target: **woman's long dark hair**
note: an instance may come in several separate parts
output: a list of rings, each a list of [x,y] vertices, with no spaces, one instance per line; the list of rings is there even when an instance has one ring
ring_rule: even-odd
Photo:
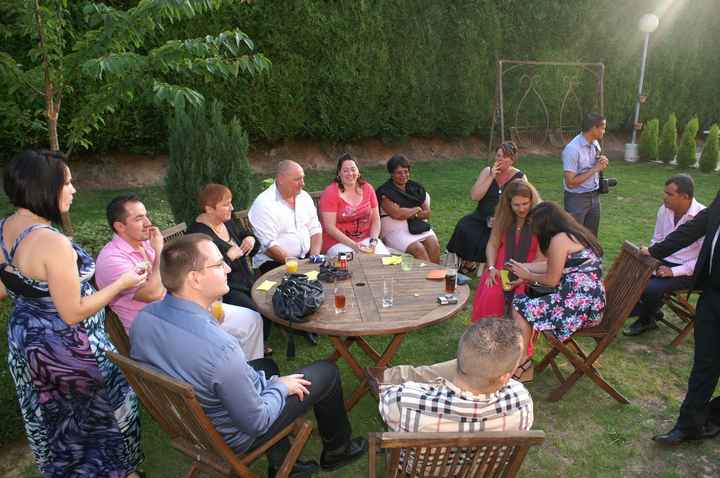
[[[535,206],[531,211],[529,217],[532,225],[533,233],[537,236],[539,245],[542,252],[546,255],[551,239],[556,235],[564,232],[574,241],[580,243],[591,250],[600,258],[603,254],[603,250],[597,239],[589,230],[579,223],[568,213],[556,203],[549,201],[544,201]]]

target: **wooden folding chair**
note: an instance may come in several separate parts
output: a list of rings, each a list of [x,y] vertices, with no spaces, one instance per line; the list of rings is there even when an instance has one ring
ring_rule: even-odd
[[[119,317],[108,307],[106,308],[105,323],[105,329],[116,348],[120,354],[126,357],[130,357],[130,341],[127,333]]]
[[[244,209],[242,210],[234,211],[232,215],[234,221],[238,223],[241,227],[253,233],[253,228],[250,222],[248,215],[249,210]]]
[[[169,242],[184,235],[187,229],[187,226],[185,222],[183,222],[176,225],[161,231],[165,244]]]
[[[376,478],[377,454],[381,449],[385,449],[385,476],[394,478],[407,477],[446,477],[469,478],[491,477],[496,478],[506,477],[511,478],[516,476],[530,447],[543,443],[545,436],[544,431],[526,431],[522,432],[489,432],[467,433],[429,432],[416,433],[390,432],[369,434],[369,478]]]
[[[193,478],[200,469],[209,472],[216,472],[224,476],[239,476],[245,478],[253,478],[257,476],[250,471],[248,466],[281,439],[292,433],[295,435],[294,442],[277,475],[277,477],[287,478],[313,430],[309,420],[299,418],[260,447],[248,453],[241,455],[236,454],[225,442],[203,410],[191,385],[175,380],[160,372],[121,355],[108,351],[108,356],[120,367],[142,403],[154,419],[169,436],[172,446],[193,460],[185,478]]]
[[[602,321],[598,326],[578,330],[564,342],[558,341],[550,331],[544,331],[543,334],[552,347],[536,368],[537,373],[542,372],[549,364],[561,382],[560,386],[549,395],[549,401],[558,401],[585,374],[620,403],[627,404],[628,400],[604,380],[594,365],[598,358],[614,340],[623,327],[625,321],[642,294],[649,279],[658,262],[653,258],[640,255],[638,247],[625,240],[605,280],[606,294],[606,306]],[[571,375],[565,378],[554,361],[559,354],[563,355],[575,369]],[[595,346],[590,353],[585,353],[576,340],[579,337],[591,337],[595,342]]]
[[[679,346],[692,331],[694,326],[695,310],[695,306],[689,302],[690,294],[689,290],[677,290],[665,294],[663,301],[664,305],[674,312],[680,321],[680,325],[675,324],[667,317],[660,318],[658,320],[673,330],[677,332],[677,335],[670,344],[673,348]]]

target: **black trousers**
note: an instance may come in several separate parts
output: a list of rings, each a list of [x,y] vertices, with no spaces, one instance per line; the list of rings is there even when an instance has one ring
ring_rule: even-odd
[[[640,299],[630,314],[631,317],[636,315],[643,323],[648,323],[654,319],[655,315],[661,308],[663,304],[662,298],[665,293],[676,290],[689,289],[692,285],[693,281],[691,276],[665,277],[659,277],[653,276],[648,283]]]
[[[339,372],[335,364],[325,361],[317,361],[293,373],[304,373],[304,378],[312,382],[309,388],[310,394],[301,401],[294,395],[287,398],[285,406],[277,419],[263,435],[255,439],[249,450],[254,449],[266,442],[284,428],[291,424],[294,420],[303,415],[312,407],[314,411],[324,450],[337,450],[345,446],[351,438],[351,426],[344,405],[344,400]],[[285,438],[269,449],[267,453],[267,457],[269,464],[277,469],[281,466],[290,448],[289,440]],[[280,375],[277,365],[273,360],[264,358],[247,362],[255,369],[264,371],[266,376]]]
[[[688,391],[680,410],[677,427],[684,430],[696,429],[706,423],[711,407],[717,406],[717,400],[711,406],[710,401],[720,378],[720,289],[714,288],[708,288],[702,292],[697,305],[694,332],[695,346],[693,364],[688,385]]]

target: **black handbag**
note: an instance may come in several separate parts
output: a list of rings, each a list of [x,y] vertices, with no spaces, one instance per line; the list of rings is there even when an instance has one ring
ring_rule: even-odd
[[[532,283],[527,285],[526,291],[526,295],[530,298],[537,298],[542,296],[551,294],[557,292],[558,288],[554,287],[545,286],[538,283]]]
[[[324,300],[324,293],[323,286],[317,281],[311,281],[303,274],[286,274],[278,286],[273,294],[272,301],[274,313],[280,318],[291,323],[302,323],[308,321],[307,316],[313,313],[320,308]]]
[[[431,230],[431,225],[427,222],[423,220],[415,218],[407,219],[408,225],[408,229],[410,233],[414,235],[423,233]]]

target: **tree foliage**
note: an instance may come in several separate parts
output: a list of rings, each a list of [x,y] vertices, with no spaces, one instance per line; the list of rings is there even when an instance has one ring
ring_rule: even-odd
[[[710,173],[715,171],[718,165],[720,158],[720,128],[717,123],[711,126],[709,133],[704,144],[699,163],[700,170],[706,173]]]
[[[672,112],[663,126],[659,147],[659,158],[662,162],[668,164],[676,157],[678,147],[677,142],[677,116]]]
[[[678,149],[677,158],[677,164],[679,168],[686,169],[696,164],[696,153],[697,151],[696,138],[699,128],[699,120],[695,115],[687,123],[682,135]]]
[[[639,151],[640,159],[644,161],[656,161],[658,158],[659,130],[659,119],[652,119],[645,124],[640,138],[639,147]]]
[[[34,103],[34,110],[42,110],[46,118],[51,149],[59,149],[58,122],[63,101],[81,90],[82,98],[77,100],[65,132],[64,147],[90,147],[89,134],[103,125],[107,117],[116,113],[121,105],[143,98],[160,103],[183,101],[198,105],[205,97],[188,83],[192,80],[233,79],[243,72],[252,74],[266,70],[270,60],[255,51],[255,46],[248,36],[237,28],[187,39],[165,38],[169,26],[218,11],[226,4],[238,4],[242,1],[204,0],[143,0],[130,8],[122,9],[98,2],[71,2],[67,0],[0,0],[3,21],[0,35],[6,42],[0,53],[0,76],[12,95],[18,92],[34,93],[41,102]],[[28,123],[26,116],[20,115],[15,118],[18,127]],[[21,49],[22,44],[30,45],[29,49]],[[42,128],[31,122],[35,130]]]
[[[211,105],[204,103],[197,106],[188,105],[178,102],[169,124],[169,160],[166,181],[166,190],[171,209],[177,222],[192,222],[199,212],[197,201],[197,194],[207,183],[216,183],[225,185],[232,191],[234,208],[239,209],[247,208],[253,196],[252,185],[252,174],[247,156],[248,148],[248,137],[236,117],[227,123],[223,117],[223,105],[214,100]]]

